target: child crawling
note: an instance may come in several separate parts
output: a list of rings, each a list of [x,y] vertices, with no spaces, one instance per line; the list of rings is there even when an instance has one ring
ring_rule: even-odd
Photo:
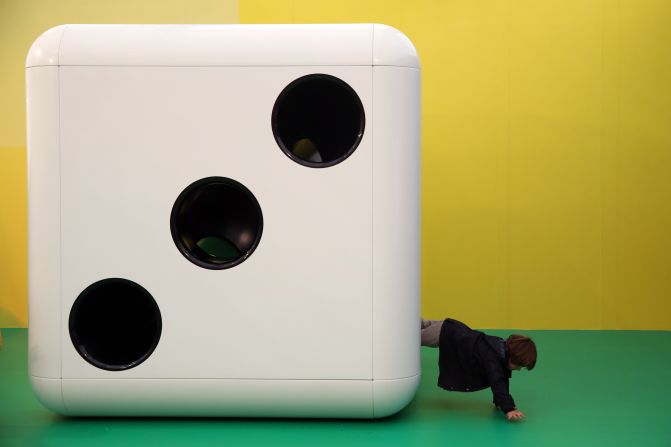
[[[537,356],[536,346],[531,338],[516,334],[510,335],[507,340],[472,329],[463,323],[449,318],[443,321],[421,319],[421,346],[439,347],[439,374],[438,385],[445,390],[452,391],[472,392],[491,387],[494,405],[504,413],[509,421],[524,419],[524,414],[516,408],[514,401],[509,392],[509,380],[512,371],[517,371],[524,367],[530,370],[534,368]]]

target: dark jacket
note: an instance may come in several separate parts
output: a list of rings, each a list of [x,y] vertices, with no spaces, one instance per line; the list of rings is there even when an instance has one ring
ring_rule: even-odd
[[[495,405],[505,413],[515,409],[514,401],[509,392],[509,380],[511,373],[507,366],[505,341],[499,337],[490,336],[470,328],[459,321],[447,318],[444,322],[441,329],[439,348],[439,374],[438,385],[446,390],[467,392],[481,390],[491,386]]]

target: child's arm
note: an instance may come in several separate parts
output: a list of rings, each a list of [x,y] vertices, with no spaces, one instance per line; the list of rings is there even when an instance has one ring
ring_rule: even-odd
[[[493,399],[494,405],[498,408],[505,414],[516,409],[514,400],[509,392],[509,382],[505,372],[500,365],[494,362],[484,362],[485,372],[493,394]]]
[[[509,391],[509,382],[508,377],[499,360],[495,357],[491,356],[491,352],[485,350],[481,356],[483,359],[483,366],[493,394],[493,399],[494,405],[502,411],[506,416],[508,420],[518,420],[523,418],[524,414],[516,408],[514,400]]]
[[[493,375],[490,378],[491,388],[493,395],[494,404],[505,414],[507,415],[517,410],[514,400],[509,393],[508,381],[506,377]]]

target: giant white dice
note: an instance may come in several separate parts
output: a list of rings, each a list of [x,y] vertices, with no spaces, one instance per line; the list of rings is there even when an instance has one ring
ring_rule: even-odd
[[[384,25],[65,25],[51,29],[37,39],[26,58],[29,177],[29,337],[31,383],[40,400],[52,410],[69,415],[383,417],[401,410],[412,398],[419,383],[420,283],[420,70],[415,48],[401,32]]]

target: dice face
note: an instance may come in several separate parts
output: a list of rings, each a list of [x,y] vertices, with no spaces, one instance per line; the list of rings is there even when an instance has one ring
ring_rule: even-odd
[[[231,68],[61,67],[61,119],[63,270],[63,319],[68,318],[74,300],[87,286],[106,278],[124,278],[137,283],[154,295],[163,316],[163,339],[150,358],[127,374],[139,377],[266,377],[271,364],[274,377],[314,379],[371,379],[371,214],[371,149],[366,133],[352,155],[338,165],[316,170],[293,161],[279,148],[271,128],[272,107],[285,87],[316,68]],[[334,70],[341,82],[350,82],[369,105],[371,85],[371,67]],[[105,373],[80,360],[75,350],[65,345],[63,371],[83,379]]]
[[[183,63],[119,63],[103,58],[95,63],[78,62],[64,39],[60,65],[28,67],[29,134],[32,138],[30,211],[31,373],[36,391],[47,406],[69,414],[172,415],[274,415],[372,417],[396,412],[411,398],[418,379],[418,244],[418,69],[351,64]],[[74,27],[69,34],[73,48],[91,32],[102,42],[98,29]],[[146,32],[141,26],[100,31],[115,34]],[[332,396],[319,405],[308,397],[314,393]],[[323,31],[290,27],[294,32],[322,35]],[[48,252],[52,264],[35,257],[38,251]],[[289,411],[288,397],[302,396]],[[243,36],[254,36],[245,28],[235,28]],[[63,397],[53,396],[57,381]],[[401,92],[397,105],[389,95]]]

